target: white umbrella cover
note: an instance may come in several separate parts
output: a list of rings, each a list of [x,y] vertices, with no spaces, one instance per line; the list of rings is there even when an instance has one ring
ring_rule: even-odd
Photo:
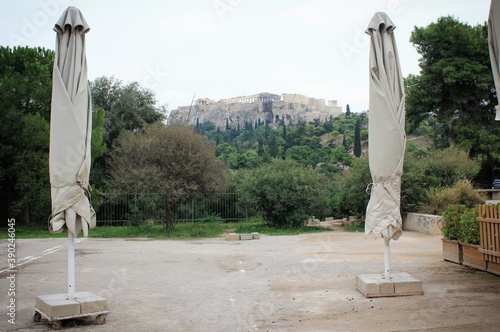
[[[89,184],[91,136],[92,121],[91,100],[87,76],[87,64],[85,50],[85,35],[90,29],[81,12],[76,7],[68,7],[53,28],[57,32],[56,43],[56,49],[53,72],[53,83],[51,113],[50,140],[50,152],[49,163],[52,203],[52,214],[49,221],[49,230],[54,233],[61,232],[65,226],[75,238],[82,230],[84,236],[88,236],[88,230],[95,227],[96,221],[95,212],[90,203],[89,196]]]
[[[376,238],[381,234],[386,241],[393,239],[397,240],[402,233],[402,221],[400,209],[400,195],[406,137],[405,132],[405,119],[404,86],[394,34],[395,26],[386,13],[379,12],[374,14],[366,31],[371,37],[371,46],[369,63],[370,67],[370,74],[369,89],[370,93],[369,106],[369,162],[372,181],[371,196],[367,207],[365,225],[365,235],[373,234]]]
[[[497,91],[497,100],[500,93],[500,0],[492,0],[490,6],[488,21],[488,31],[489,51],[494,82],[496,93]],[[500,120],[500,109],[498,105],[496,106],[497,114],[495,120]]]

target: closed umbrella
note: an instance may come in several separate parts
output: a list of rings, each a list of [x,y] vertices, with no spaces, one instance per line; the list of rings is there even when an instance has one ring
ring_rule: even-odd
[[[371,36],[371,45],[369,63],[370,67],[369,96],[369,163],[372,180],[371,194],[366,213],[365,228],[365,235],[373,234],[376,239],[380,235],[385,239],[385,279],[389,279],[389,241],[398,239],[402,233],[402,221],[400,209],[400,191],[406,139],[405,130],[405,118],[404,87],[394,33],[395,26],[386,13],[376,12],[371,20],[366,31]]]
[[[497,99],[500,92],[500,0],[492,0],[490,6],[488,21],[488,29],[489,51],[494,81],[495,89],[497,92]],[[496,115],[495,120],[500,121],[500,106],[496,105]]]
[[[89,229],[94,228],[96,223],[95,212],[90,203],[89,192],[90,153],[92,117],[90,93],[87,76],[87,65],[85,49],[85,35],[90,29],[81,12],[76,7],[70,7],[64,11],[54,28],[57,34],[56,39],[56,48],[53,72],[53,82],[51,112],[49,168],[50,172],[52,207],[52,214],[49,221],[49,230],[54,233],[62,232],[65,227],[68,231],[68,292],[71,297],[74,293],[74,238],[81,232],[87,237]]]

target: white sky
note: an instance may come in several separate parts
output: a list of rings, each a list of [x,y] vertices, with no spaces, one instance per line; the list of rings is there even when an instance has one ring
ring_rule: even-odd
[[[353,113],[368,109],[368,71],[369,37],[363,32],[376,11],[386,11],[397,26],[395,32],[403,76],[419,73],[418,61],[419,56],[408,40],[415,26],[424,27],[442,16],[451,15],[471,25],[481,24],[488,20],[490,0],[250,0],[73,0],[1,0],[0,5],[0,46],[28,45],[55,49],[54,24],[69,5],[80,8],[91,29],[87,36],[87,55],[90,81],[99,76],[114,76],[124,82],[138,81],[142,85],[155,91],[159,105],[169,104],[168,109],[190,104],[194,94],[199,98],[219,99],[265,92],[278,93],[299,93],[312,97],[337,100],[344,109],[348,103]]]

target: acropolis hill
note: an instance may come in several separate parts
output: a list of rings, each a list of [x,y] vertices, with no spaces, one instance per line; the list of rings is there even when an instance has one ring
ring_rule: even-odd
[[[338,106],[336,100],[330,100],[325,105],[325,100],[312,98],[299,94],[284,94],[280,95],[265,92],[263,93],[220,100],[216,102],[207,98],[199,99],[191,106],[182,106],[170,113],[168,123],[182,122],[191,124],[202,123],[210,121],[223,130],[226,128],[226,119],[229,127],[235,128],[239,122],[242,127],[244,123],[255,123],[268,121],[271,124],[277,124],[280,120],[285,119],[286,124],[296,124],[302,121],[307,122],[317,120],[324,121],[332,117],[339,116],[342,112],[342,107]]]

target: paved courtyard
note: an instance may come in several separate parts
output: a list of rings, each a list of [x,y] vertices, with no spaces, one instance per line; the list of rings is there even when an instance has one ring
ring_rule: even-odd
[[[399,240],[391,242],[391,266],[393,272],[405,272],[422,281],[424,295],[367,299],[355,289],[356,274],[383,273],[383,242],[359,233],[326,232],[295,236],[261,236],[260,240],[240,241],[227,241],[223,238],[183,241],[136,239],[78,239],[76,245],[76,291],[91,291],[108,299],[111,312],[105,325],[96,325],[88,319],[66,322],[62,328],[71,331],[377,331],[498,331],[500,327],[500,277],[441,260],[441,237],[406,231]],[[15,284],[16,290],[16,325],[9,324],[7,312],[9,280],[7,271],[0,272],[0,331],[50,331],[51,327],[43,320],[37,324],[33,320],[35,299],[37,295],[67,292],[67,239],[34,239],[16,241],[17,268]],[[0,271],[7,269],[7,242],[3,240],[0,255]]]

